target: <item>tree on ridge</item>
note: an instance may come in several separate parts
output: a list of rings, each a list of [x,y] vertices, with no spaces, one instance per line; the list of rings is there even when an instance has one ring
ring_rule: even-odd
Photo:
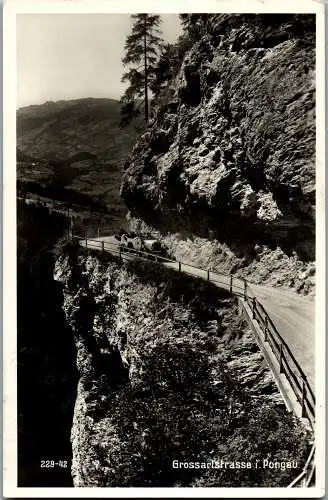
[[[126,124],[130,122],[132,118],[140,114],[140,106],[144,105],[144,114],[146,124],[149,118],[149,90],[155,78],[154,70],[159,56],[159,52],[163,42],[161,35],[160,26],[161,20],[159,15],[145,14],[135,14],[131,16],[133,23],[131,34],[127,37],[125,45],[125,54],[122,60],[123,64],[130,67],[123,75],[121,81],[130,83],[121,99],[122,107],[122,125]]]

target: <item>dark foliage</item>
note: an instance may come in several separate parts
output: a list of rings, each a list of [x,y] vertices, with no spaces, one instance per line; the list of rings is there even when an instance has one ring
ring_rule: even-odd
[[[47,186],[43,186],[36,182],[28,182],[17,179],[17,192],[21,197],[30,193],[57,201],[65,203],[69,206],[76,204],[98,211],[106,211],[107,209],[106,205],[103,200],[96,196],[91,196],[65,187],[60,184],[53,183]]]
[[[84,372],[84,382],[87,393],[88,412],[97,423],[97,431],[102,433],[102,441],[93,450],[102,465],[88,480],[105,487],[235,486],[287,486],[300,472],[309,452],[309,434],[293,416],[271,402],[262,400],[229,366],[224,353],[237,346],[244,325],[236,318],[231,324],[224,313],[233,302],[228,293],[201,280],[179,275],[174,271],[136,261],[124,265],[133,279],[137,276],[145,291],[157,289],[148,308],[153,319],[152,328],[140,330],[141,323],[131,324],[130,341],[140,355],[133,371],[137,376],[130,375],[129,379],[121,375],[120,363],[108,359],[105,365],[92,355],[92,363],[100,371],[95,379],[96,368]],[[242,461],[266,460],[297,460],[297,468],[282,471],[261,469],[213,469],[172,468],[174,459],[181,462]],[[205,334],[206,326],[213,318],[217,318],[217,332]],[[113,369],[120,380],[114,384],[108,381],[108,375]],[[85,283],[85,295],[92,295],[89,285]],[[144,292],[139,289],[140,298],[133,302],[135,308]],[[132,291],[120,289],[121,293],[130,295]],[[174,327],[169,326],[169,318],[174,318]],[[85,338],[87,332],[83,329],[80,334]],[[77,324],[86,324],[77,319]],[[115,276],[111,267],[111,277]]]
[[[291,415],[273,405],[259,406],[259,402],[239,382],[225,364],[218,361],[211,362],[206,346],[200,340],[191,346],[181,341],[176,345],[168,340],[163,343],[157,343],[150,352],[146,352],[143,362],[142,381],[135,385],[126,384],[118,390],[109,412],[123,445],[118,454],[112,453],[111,458],[116,466],[115,478],[106,486],[150,486],[154,487],[191,486],[217,487],[266,486],[287,486],[301,471],[309,451],[308,436]],[[173,461],[188,462],[205,462],[222,460],[235,462],[250,461],[253,465],[251,469],[212,469],[172,468]],[[297,460],[297,468],[280,471],[254,468],[257,459],[264,459],[282,461]]]
[[[154,73],[155,77],[151,85],[151,89],[154,93],[155,98],[157,97],[161,90],[167,86],[167,85],[177,73],[182,61],[182,52],[180,48],[179,44],[172,44],[168,43],[168,44],[163,45],[158,61],[154,69]]]

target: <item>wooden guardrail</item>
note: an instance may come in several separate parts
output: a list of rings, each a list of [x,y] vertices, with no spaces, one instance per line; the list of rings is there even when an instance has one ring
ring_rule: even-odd
[[[309,487],[313,482],[315,474],[315,445],[313,444],[309,455],[305,465],[302,471],[288,486],[288,488],[292,488],[298,486],[305,487]]]
[[[107,251],[121,259],[125,256],[130,256],[135,259],[156,262],[164,265],[166,264],[180,272],[196,277],[202,278],[217,284],[221,285],[235,295],[243,296],[244,292],[244,284],[239,279],[228,273],[215,273],[211,271],[203,269],[195,265],[176,260],[141,250],[136,250],[119,244],[119,240],[116,244],[101,240],[88,238],[87,236],[83,237],[71,234],[71,237],[80,241],[85,248],[102,251],[102,252]],[[197,270],[196,274],[193,270]]]
[[[276,328],[269,315],[263,306],[254,295],[246,280],[244,298],[248,304],[252,311],[253,319],[256,319],[264,335],[264,341],[269,343],[271,349],[279,363],[279,373],[285,375],[301,407],[302,417],[308,418],[312,427],[314,427],[315,417],[315,397],[310,385],[304,372],[291,351],[289,347]]]
[[[222,285],[235,295],[241,296],[247,303],[252,311],[253,319],[256,319],[264,335],[264,341],[268,342],[279,364],[280,373],[285,375],[302,409],[302,416],[308,418],[312,426],[315,420],[315,397],[305,374],[285,341],[279,333],[266,310],[254,295],[247,281],[236,277],[231,274],[222,272],[216,273],[191,264],[173,260],[150,252],[140,251],[126,247],[122,247],[119,243],[115,244],[85,237],[84,238],[73,235],[71,237],[84,241],[83,245],[87,248],[103,251],[107,251],[122,258],[123,254],[132,256],[141,260],[145,260],[165,264],[169,264],[178,271],[205,279],[214,283]],[[197,273],[190,271],[196,269]]]
[[[263,334],[264,343],[268,343],[279,364],[279,373],[285,375],[301,408],[301,416],[307,418],[313,429],[315,421],[315,397],[305,374],[287,344],[279,333],[266,310],[255,296],[247,281],[231,274],[222,272],[216,273],[191,264],[178,261],[149,252],[140,251],[120,245],[119,241],[115,244],[101,240],[91,239],[86,236],[81,237],[71,234],[72,239],[77,239],[87,248],[102,251],[107,251],[121,259],[131,256],[135,259],[160,263],[183,273],[208,280],[225,288],[231,293],[240,297],[247,303],[252,312],[252,320],[256,320]],[[288,487],[298,486],[299,484],[309,486],[315,474],[315,465],[314,460],[315,446],[313,445],[308,459],[302,472]]]
[[[80,237],[73,235],[71,237],[84,241],[83,246],[92,249],[97,249],[101,251],[107,251],[122,258],[123,254],[132,256],[141,260],[151,261],[163,264],[169,264],[178,271],[205,279],[212,282],[223,286],[235,295],[242,297],[247,303],[252,311],[253,319],[257,321],[264,335],[264,342],[268,342],[275,356],[279,363],[279,369],[280,373],[285,375],[302,409],[302,416],[307,418],[313,427],[315,419],[315,397],[310,385],[305,374],[285,341],[279,333],[266,310],[254,295],[247,281],[236,277],[231,274],[222,272],[216,273],[191,264],[173,260],[169,258],[147,252],[126,247],[122,247],[119,243],[115,244],[101,240]],[[196,274],[193,270],[197,270]]]

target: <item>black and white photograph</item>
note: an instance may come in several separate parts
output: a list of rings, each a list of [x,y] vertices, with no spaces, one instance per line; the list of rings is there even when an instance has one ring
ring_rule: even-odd
[[[13,68],[4,87],[5,108],[13,110],[8,122],[4,179],[4,225],[12,229],[5,245],[4,277],[13,289],[4,294],[4,432],[5,492],[27,497],[94,496],[183,496],[235,496],[318,497],[324,495],[324,267],[321,252],[324,248],[324,131],[323,6],[315,2],[287,3],[270,1],[257,8],[240,10],[238,1],[220,10],[220,1],[189,10],[191,4],[179,1],[171,13],[161,1],[142,11],[143,2],[131,2],[129,11],[90,10],[91,2],[73,2],[53,2],[57,9],[27,8],[29,1],[6,4],[14,26],[15,45],[10,57]]]

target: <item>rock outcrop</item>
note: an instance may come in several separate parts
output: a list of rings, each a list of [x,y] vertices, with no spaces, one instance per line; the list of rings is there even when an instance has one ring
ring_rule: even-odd
[[[63,306],[67,321],[74,333],[79,379],[71,437],[73,450],[72,475],[75,487],[160,486],[197,486],[197,480],[219,486],[245,484],[254,485],[287,485],[298,473],[290,470],[274,477],[270,471],[261,471],[256,481],[247,470],[233,476],[224,471],[211,472],[211,479],[201,471],[183,471],[171,467],[173,459],[189,460],[193,457],[206,461],[232,456],[238,447],[239,456],[251,456],[248,448],[253,439],[246,436],[254,427],[254,418],[271,423],[263,426],[256,453],[278,457],[283,448],[284,457],[299,457],[300,468],[308,451],[308,432],[286,410],[268,369],[246,323],[238,312],[236,300],[227,293],[204,281],[188,277],[147,264],[132,262],[121,265],[109,256],[89,256],[81,250],[70,247],[59,256],[55,268],[55,278],[62,286],[64,299]],[[273,426],[278,437],[270,441]]]
[[[296,272],[313,274],[307,263],[314,261],[315,205],[315,24],[313,16],[303,15],[214,15],[207,21],[203,35],[185,55],[180,72],[165,91],[152,123],[136,144],[126,165],[122,188],[122,195],[133,217],[139,218],[163,234],[176,234],[180,237],[197,237],[217,242],[217,249],[224,243],[238,257],[243,257],[248,263],[256,260],[255,246],[261,247],[266,255],[280,250],[289,262],[291,270],[282,281],[284,285],[297,287],[291,283]],[[312,277],[306,284],[303,292],[308,293],[314,289]],[[269,273],[274,282],[280,280],[272,265]],[[245,267],[240,261],[238,267]]]

